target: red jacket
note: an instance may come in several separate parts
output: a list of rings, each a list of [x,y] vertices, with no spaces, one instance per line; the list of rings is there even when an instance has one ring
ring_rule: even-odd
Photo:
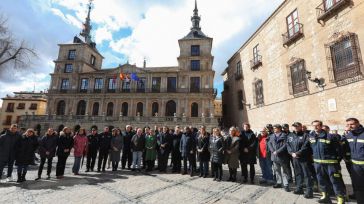
[[[86,150],[88,142],[86,135],[81,135],[77,134],[74,138],[74,156],[77,157],[81,157],[86,154]]]

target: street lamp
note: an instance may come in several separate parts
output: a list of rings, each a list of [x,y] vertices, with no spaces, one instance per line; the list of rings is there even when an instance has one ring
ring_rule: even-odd
[[[317,77],[313,79],[312,80],[311,74],[313,74],[309,71],[306,71],[306,76],[309,81],[316,83],[319,88],[324,88],[326,86],[325,81],[325,79],[323,78],[317,78]]]

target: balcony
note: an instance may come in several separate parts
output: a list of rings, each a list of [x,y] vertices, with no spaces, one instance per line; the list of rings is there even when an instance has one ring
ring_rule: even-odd
[[[10,126],[11,125],[11,121],[6,121],[2,123],[3,125]]]
[[[283,34],[282,33],[283,41],[283,46],[287,47],[289,46],[298,40],[302,37],[304,36],[303,28],[303,24],[299,23],[296,23],[293,27],[289,29],[287,33]]]
[[[7,107],[6,112],[14,112],[14,108],[8,108]]]
[[[253,58],[255,59],[250,60],[250,64],[251,70],[255,70],[258,69],[261,65],[262,67],[262,56],[260,55],[258,55]]]
[[[111,94],[116,93],[120,94],[137,93],[147,93],[145,94],[152,93],[209,93],[213,94],[215,89],[211,88],[179,88],[169,89],[165,88],[159,89],[149,88],[145,88],[147,89],[109,89],[111,90],[105,89],[96,89],[88,91],[87,94]],[[48,94],[78,94],[82,91],[78,90],[69,90],[65,92],[61,90],[50,90],[49,89]]]
[[[243,76],[244,75],[240,72],[242,71],[238,72],[237,72],[233,75],[235,75],[235,80],[240,80]]]
[[[114,89],[107,89],[107,93],[116,93],[116,90]]]
[[[87,89],[80,89],[80,93],[87,93]]]
[[[323,0],[321,4],[320,5],[316,7],[317,20],[319,23],[327,21],[330,18],[335,15],[343,9],[352,4],[352,0],[335,0],[329,1]],[[331,2],[331,5],[329,5],[329,2]]]
[[[135,91],[137,91],[137,93],[145,93],[145,88],[139,88]]]

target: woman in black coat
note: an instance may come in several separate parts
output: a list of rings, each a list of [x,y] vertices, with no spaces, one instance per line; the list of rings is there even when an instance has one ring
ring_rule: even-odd
[[[210,137],[209,149],[210,147],[211,157],[212,173],[214,177],[214,181],[221,181],[222,179],[223,174],[222,165],[224,158],[224,153],[223,155],[225,145],[224,144],[224,140],[223,136],[222,136],[219,128],[214,128],[213,131],[213,135],[214,136]]]
[[[206,132],[206,128],[203,126],[201,126],[200,131],[200,133],[198,137],[198,157],[200,164],[200,177],[204,177],[205,179],[208,175],[209,167],[210,156],[209,147],[210,134]]]
[[[22,182],[26,181],[25,177],[28,169],[28,166],[34,162],[33,160],[33,156],[38,144],[33,138],[34,136],[35,138],[35,133],[33,129],[28,129],[21,137],[16,143],[15,149],[16,153],[16,161],[15,165],[17,166],[17,173],[18,177],[17,182]]]
[[[52,166],[52,161],[55,156],[56,152],[57,145],[58,139],[57,135],[53,128],[49,128],[45,136],[42,137],[39,142],[39,153],[41,158],[41,162],[38,171],[38,178],[35,179],[37,180],[41,179],[41,176],[46,159],[48,164],[47,169],[47,179],[50,179],[50,177]]]
[[[64,127],[59,136],[57,146],[58,144],[57,153],[58,159],[56,167],[56,175],[57,179],[61,179],[63,178],[66,164],[66,161],[69,156],[74,143],[73,136],[70,128],[66,127]]]

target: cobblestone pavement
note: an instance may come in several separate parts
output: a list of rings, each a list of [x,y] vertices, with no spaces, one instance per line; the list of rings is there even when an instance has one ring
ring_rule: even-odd
[[[269,186],[260,186],[256,184],[245,184],[222,181],[223,182],[216,182],[209,178],[190,177],[189,175],[184,175],[167,173],[161,174],[155,171],[150,173],[139,173],[126,170],[119,170],[116,172],[107,171],[104,173],[95,173],[97,172],[84,173],[85,167],[81,170],[81,176],[74,176],[71,172],[73,162],[73,158],[69,158],[67,163],[66,176],[63,180],[57,180],[54,178],[55,170],[54,166],[51,176],[51,180],[46,180],[34,181],[38,167],[33,165],[27,176],[28,181],[22,184],[18,184],[14,182],[0,184],[0,203],[50,203],[54,204],[59,203],[93,203],[97,204],[106,203],[156,203],[161,204],[166,203],[170,204],[183,203],[219,203],[223,204],[234,203],[277,203],[281,204],[288,203],[315,203],[319,195],[315,193],[315,199],[308,200],[300,196],[285,192],[283,189],[274,189]],[[346,184],[350,184],[350,178],[348,177],[346,169],[343,169],[344,179]],[[257,181],[260,174],[259,166],[256,166],[257,172]],[[228,175],[225,168],[224,175],[224,181]],[[348,191],[352,192],[351,185],[347,185]],[[15,169],[13,176],[16,178]]]

